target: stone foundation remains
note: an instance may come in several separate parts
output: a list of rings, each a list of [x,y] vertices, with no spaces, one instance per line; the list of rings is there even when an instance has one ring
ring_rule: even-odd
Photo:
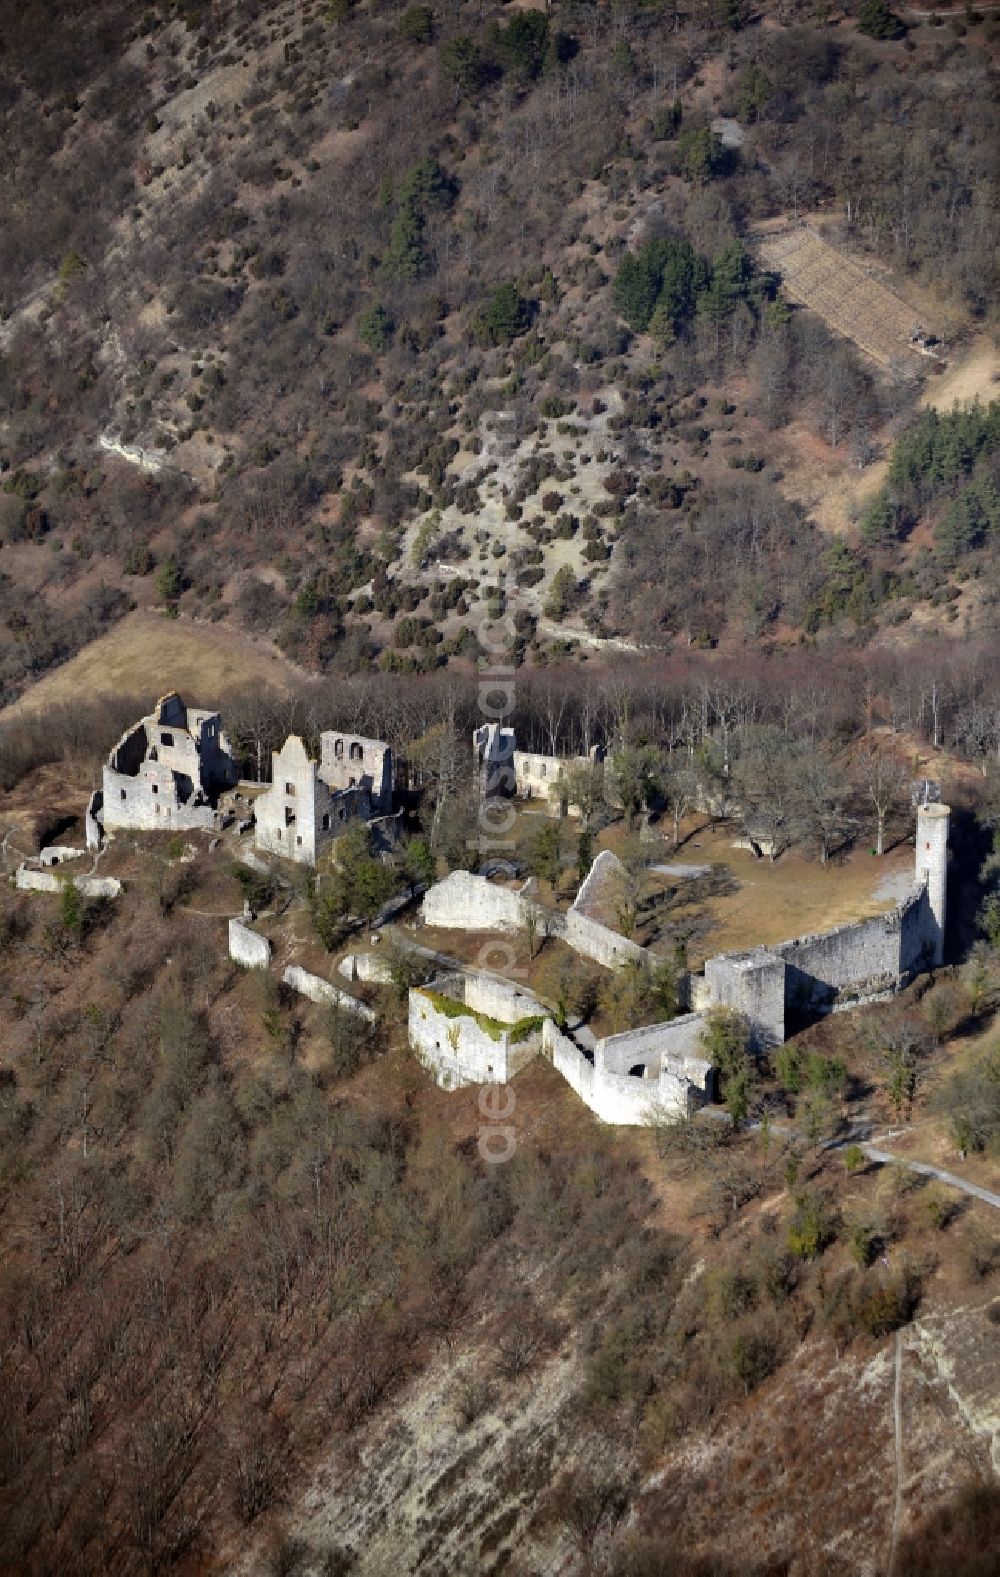
[[[107,899],[119,897],[124,887],[119,879],[111,877],[56,875],[50,871],[22,864],[15,873],[15,885],[18,890],[52,893],[59,893],[66,883],[71,883],[84,898]]]

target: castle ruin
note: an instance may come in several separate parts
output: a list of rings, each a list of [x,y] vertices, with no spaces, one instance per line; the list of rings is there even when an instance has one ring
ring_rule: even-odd
[[[187,707],[176,691],[161,697],[153,711],[128,729],[113,749],[103,770],[102,805],[97,807],[104,829],[187,831],[202,828],[215,829],[222,825],[218,807],[220,794],[237,783],[238,771],[218,713]]]
[[[564,783],[567,767],[581,767],[601,770],[605,756],[602,747],[595,745],[587,755],[566,757],[517,749],[515,731],[498,723],[485,723],[473,732],[473,755],[483,793],[486,797],[515,795],[524,800],[540,800],[573,814],[578,814],[579,807],[568,800]]]
[[[102,789],[92,795],[86,813],[87,848],[97,848],[105,832],[220,830],[232,821],[221,802],[226,792],[238,786],[252,793],[256,847],[300,864],[315,865],[322,852],[350,822],[391,814],[394,788],[393,751],[384,741],[331,731],[320,734],[320,760],[312,760],[301,737],[292,734],[272,757],[272,782],[259,791],[256,784],[240,784],[238,768],[217,712],[188,707],[175,691],[161,697],[153,711],[128,729],[112,750],[103,769]]]
[[[368,820],[371,815],[371,799],[368,789],[356,783],[346,787],[331,787],[324,771],[326,752],[318,764],[310,758],[301,737],[292,734],[272,757],[272,783],[254,802],[255,847],[303,864],[314,866],[321,853],[352,819]]]
[[[729,1007],[745,1019],[751,1048],[760,1052],[779,1044],[815,1017],[891,996],[923,971],[940,966],[945,942],[949,806],[925,803],[917,808],[913,892],[885,913],[770,946],[718,955],[686,983],[692,1011],[673,1019],[597,1040],[579,1031],[560,1028],[546,1015],[539,1048],[602,1121],[644,1125],[687,1112],[713,1097],[714,1071],[701,1054],[705,1015],[717,1006]],[[485,1046],[471,1014],[463,1014],[459,1003],[469,1004],[468,984],[464,991],[449,989],[456,1006],[440,1008],[435,1018],[411,995],[410,1042],[424,1063],[448,1086],[503,1080],[503,1056],[484,1061]],[[443,928],[515,931],[523,928],[532,899],[474,874],[456,871],[428,891],[423,905],[424,922]],[[656,962],[645,950],[584,913],[586,887],[616,856],[602,850],[568,915],[546,912],[535,928],[562,938],[573,949],[614,969],[630,962]]]

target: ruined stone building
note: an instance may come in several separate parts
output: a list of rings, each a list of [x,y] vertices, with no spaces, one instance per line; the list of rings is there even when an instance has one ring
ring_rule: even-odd
[[[320,778],[333,791],[360,788],[369,796],[371,816],[382,816],[391,814],[394,787],[393,754],[391,749],[384,741],[326,730],[320,736]]]
[[[353,819],[368,820],[391,813],[393,796],[393,754],[383,741],[328,731],[320,734],[320,762],[311,759],[301,738],[291,735],[280,750],[272,755],[272,785],[255,800],[256,846],[303,864],[314,865],[322,851]]]
[[[777,1045],[825,1014],[890,997],[923,971],[939,967],[945,955],[950,807],[941,803],[917,805],[913,890],[889,910],[818,933],[708,958],[702,974],[687,978],[690,1013],[598,1040],[559,1028],[549,1016],[542,1025],[540,1049],[597,1115],[607,1122],[646,1124],[689,1111],[714,1096],[714,1075],[702,1045],[705,1014],[715,1007],[730,1007],[744,1018],[750,1046],[758,1052]],[[421,906],[424,922],[437,928],[523,933],[529,908],[535,909],[535,927],[608,968],[657,962],[639,943],[618,934],[589,912],[588,891],[619,863],[612,852],[601,850],[572,907],[565,914],[544,910],[521,892],[472,873],[457,870],[430,888]],[[410,992],[410,1044],[439,1081],[450,1087],[509,1077],[536,1048],[536,1041],[503,1035],[480,1015],[508,1023],[494,982],[488,1002],[478,978],[473,993],[467,972],[464,986],[443,991],[470,1010],[465,1014],[416,990]]]
[[[496,723],[486,723],[475,729],[473,736],[473,751],[484,795],[493,796],[516,795],[524,799],[538,799],[555,804],[563,802],[563,792],[560,786],[569,766],[601,767],[605,755],[600,746],[594,746],[587,756],[562,757],[517,749],[515,731]],[[576,812],[577,807],[570,803],[565,806],[571,812]]]
[[[113,749],[103,770],[103,804],[96,808],[105,830],[187,830],[219,826],[218,796],[237,782],[239,774],[217,712],[188,708],[176,692],[162,696],[151,713],[129,728]]]

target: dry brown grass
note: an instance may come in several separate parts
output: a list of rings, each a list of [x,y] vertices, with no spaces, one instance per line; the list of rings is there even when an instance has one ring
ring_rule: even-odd
[[[7,720],[19,714],[81,697],[92,698],[103,694],[140,693],[162,694],[174,688],[201,704],[211,704],[225,692],[262,683],[287,692],[299,672],[269,645],[255,642],[231,627],[196,624],[141,610],[128,615],[110,633],[93,642],[43,678],[0,715]]]
[[[828,929],[838,924],[885,912],[896,900],[876,898],[876,889],[885,877],[912,868],[912,850],[907,844],[876,860],[865,845],[856,848],[842,860],[832,860],[825,866],[794,849],[773,863],[732,847],[734,829],[706,826],[685,844],[677,858],[682,861],[725,864],[739,886],[737,892],[708,899],[697,911],[711,916],[711,928],[691,944],[691,961],[694,965],[719,952],[775,942]],[[671,910],[671,921],[683,921],[684,908]]]

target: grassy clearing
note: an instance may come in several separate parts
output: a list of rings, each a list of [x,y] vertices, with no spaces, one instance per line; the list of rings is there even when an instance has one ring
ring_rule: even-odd
[[[176,688],[202,705],[213,703],[222,693],[250,685],[265,684],[286,692],[297,675],[293,666],[267,646],[257,645],[231,627],[194,625],[182,619],[176,621],[148,611],[136,611],[126,616],[110,633],[89,644],[75,656],[52,671],[0,715],[8,719],[21,713],[85,696],[121,693],[148,693],[155,696]]]
[[[738,884],[737,892],[709,898],[697,910],[710,916],[710,929],[691,945],[691,962],[696,964],[718,952],[771,943],[832,928],[840,923],[867,917],[889,910],[897,900],[877,898],[876,891],[883,878],[912,867],[912,848],[904,844],[880,859],[873,858],[866,847],[857,848],[842,860],[832,860],[825,866],[793,850],[774,863],[732,847],[733,830],[705,827],[691,837],[677,857],[681,860],[724,863]],[[682,921],[685,911],[683,905],[671,910],[671,920]]]

